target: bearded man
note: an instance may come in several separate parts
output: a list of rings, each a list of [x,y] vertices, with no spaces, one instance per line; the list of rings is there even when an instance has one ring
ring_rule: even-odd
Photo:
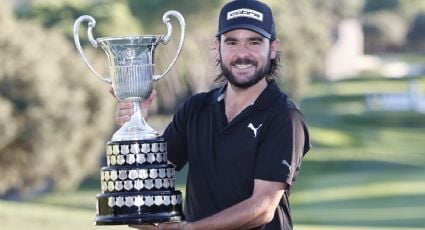
[[[189,98],[176,113],[163,135],[168,144],[168,159],[175,165],[177,170],[188,164],[185,205],[184,209],[186,221],[178,223],[132,226],[139,229],[268,229],[292,229],[292,224],[289,201],[289,191],[298,175],[303,157],[310,148],[308,131],[302,115],[298,108],[278,87],[274,79],[277,75],[280,41],[276,36],[274,20],[271,9],[264,3],[253,0],[236,0],[228,3],[221,9],[216,44],[216,48],[219,57],[218,64],[222,71],[217,80],[224,80],[226,84],[209,92],[197,94]],[[125,123],[133,113],[132,102],[119,102],[116,120],[121,124]],[[143,107],[149,107],[149,99]]]

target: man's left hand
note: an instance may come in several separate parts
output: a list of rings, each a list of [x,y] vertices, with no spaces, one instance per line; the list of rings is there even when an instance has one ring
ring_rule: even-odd
[[[170,230],[190,230],[192,229],[190,223],[186,222],[179,222],[175,223],[163,223],[156,225],[132,225],[128,226],[130,227],[142,230],[151,230],[155,229]]]

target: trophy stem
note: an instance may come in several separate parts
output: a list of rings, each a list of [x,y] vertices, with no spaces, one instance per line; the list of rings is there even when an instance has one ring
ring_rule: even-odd
[[[119,130],[114,133],[111,140],[114,141],[119,141],[140,140],[146,140],[158,138],[159,134],[152,128],[147,124],[142,114],[142,109],[140,105],[141,100],[138,98],[133,100],[134,108],[134,112],[129,121],[124,124]]]

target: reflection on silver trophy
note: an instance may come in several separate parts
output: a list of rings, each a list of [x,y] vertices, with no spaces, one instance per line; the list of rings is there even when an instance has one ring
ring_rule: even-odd
[[[153,139],[159,136],[158,133],[149,126],[141,115],[141,111],[140,102],[148,98],[152,91],[154,82],[160,79],[171,69],[180,53],[183,43],[184,38],[185,22],[183,17],[178,11],[167,11],[163,16],[163,21],[167,26],[167,35],[130,36],[124,37],[109,37],[93,39],[92,30],[97,23],[93,17],[86,15],[79,17],[74,24],[74,39],[76,46],[88,68],[99,78],[107,83],[111,83],[118,100],[130,100],[134,101],[134,114],[129,121],[122,126],[112,137],[111,141],[138,140]],[[169,17],[173,16],[177,18],[181,26],[180,40],[175,57],[162,75],[154,75],[154,50],[159,43],[166,45],[169,41],[172,34],[172,27]],[[102,77],[93,67],[89,62],[80,44],[78,32],[80,23],[84,21],[88,21],[88,38],[91,44],[96,48],[100,45],[106,53],[108,57],[110,65],[110,77]]]
[[[171,222],[176,222],[184,220],[182,209],[182,195],[180,191],[175,190],[175,167],[167,161],[167,142],[145,122],[141,112],[140,102],[147,99],[152,92],[154,82],[160,79],[171,69],[180,53],[183,44],[185,25],[183,16],[178,11],[167,11],[163,16],[163,21],[167,26],[167,35],[132,36],[120,37],[93,38],[92,31],[96,23],[93,17],[86,15],[79,17],[74,23],[74,38],[76,46],[88,68],[99,78],[107,83],[112,84],[117,100],[132,100],[134,104],[134,113],[129,121],[113,134],[112,138],[106,145],[106,158],[107,166],[101,168],[101,193],[97,195],[96,211],[97,216],[95,221],[95,225],[120,225]],[[179,21],[181,30],[180,39],[175,57],[163,74],[159,75],[154,74],[154,51],[158,44],[167,44],[172,34],[172,27],[169,16],[175,17]],[[102,77],[90,64],[80,44],[79,35],[80,23],[88,21],[88,40],[95,47],[101,46],[108,56],[110,67],[110,77]]]

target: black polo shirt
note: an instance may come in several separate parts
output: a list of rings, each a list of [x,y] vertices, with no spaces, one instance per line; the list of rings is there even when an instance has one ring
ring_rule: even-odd
[[[254,179],[282,182],[292,185],[298,172],[303,156],[310,148],[308,132],[302,116],[292,101],[277,87],[273,80],[260,95],[253,105],[249,106],[229,123],[225,115],[223,95],[225,87],[215,89],[207,93],[198,94],[189,98],[175,114],[171,123],[163,133],[168,143],[168,158],[180,170],[188,161],[189,167],[186,189],[185,212],[188,221],[195,221],[214,214],[224,209],[234,205],[250,197],[253,191]],[[280,202],[272,222],[258,229],[292,229],[292,224],[288,199],[286,191],[284,196]]]

